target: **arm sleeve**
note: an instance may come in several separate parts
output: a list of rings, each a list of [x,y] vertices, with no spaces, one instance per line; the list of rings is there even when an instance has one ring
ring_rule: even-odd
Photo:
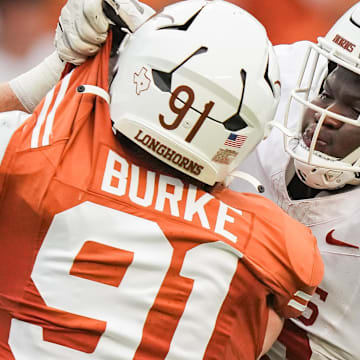
[[[253,195],[253,202],[257,202],[256,208],[257,212],[254,218],[252,237],[248,242],[245,252],[245,260],[253,272],[269,289],[272,296],[272,305],[275,311],[282,317],[288,318],[300,316],[305,309],[309,300],[323,278],[324,267],[316,239],[308,228],[291,217],[269,200]]]
[[[28,112],[31,113],[44,97],[53,87],[59,80],[65,67],[65,63],[61,61],[56,51],[51,54],[51,55],[44,59],[44,61],[32,69],[10,81],[9,85],[21,103]]]
[[[278,289],[275,288],[275,301],[274,308],[280,316],[287,318],[291,318],[300,316],[306,308],[313,294],[323,278],[324,268],[323,262],[317,245],[317,241],[310,229],[292,219],[287,217],[288,221],[285,222],[284,231],[285,236],[284,241],[285,258],[288,268],[288,278],[286,282],[285,277],[278,278]]]

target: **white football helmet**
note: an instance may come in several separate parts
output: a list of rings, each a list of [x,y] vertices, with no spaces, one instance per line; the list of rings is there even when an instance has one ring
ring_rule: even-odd
[[[282,129],[284,133],[285,149],[294,159],[295,169],[300,179],[309,186],[316,189],[336,189],[348,184],[356,185],[360,184],[360,146],[344,158],[336,158],[315,150],[315,146],[319,135],[320,129],[326,117],[330,117],[349,124],[360,126],[360,118],[354,119],[340,115],[310,103],[320,92],[324,79],[335,66],[339,65],[355,73],[360,75],[360,3],[357,3],[344,14],[332,27],[325,37],[318,37],[318,44],[310,44],[296,88],[292,92],[285,118],[285,129]],[[306,146],[302,140],[301,127],[303,113],[308,107],[320,114],[320,118],[315,129],[310,148]],[[299,113],[296,129],[290,129],[289,113]]]
[[[110,88],[111,100],[110,110],[114,128],[152,155],[180,171],[209,185],[223,181],[268,133],[267,125],[273,119],[280,96],[280,88],[278,64],[264,28],[253,16],[235,5],[222,0],[192,0],[179,2],[166,7],[124,40],[121,46],[115,76]]]

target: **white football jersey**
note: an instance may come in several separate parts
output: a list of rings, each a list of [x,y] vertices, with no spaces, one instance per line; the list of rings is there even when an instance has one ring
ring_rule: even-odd
[[[13,111],[9,112],[4,112],[0,113],[0,165],[6,149],[11,137],[14,132],[29,116],[27,113],[18,111]]]
[[[283,343],[277,342],[266,359],[313,360],[327,359],[360,360],[360,342],[358,338],[360,331],[360,310],[358,305],[360,298],[360,239],[356,231],[360,225],[360,186],[346,192],[332,194],[323,190],[315,198],[303,200],[291,200],[288,194],[285,177],[287,168],[291,161],[283,146],[283,136],[278,129],[274,129],[268,139],[262,142],[239,169],[254,175],[265,187],[265,195],[281,207],[290,215],[310,228],[318,240],[318,244],[325,266],[325,274],[322,282],[313,296],[302,317],[287,324],[280,338]],[[306,41],[289,45],[283,45],[276,47],[280,62],[282,89],[282,100],[277,115],[277,120],[283,121],[285,107],[287,103],[290,89],[294,87],[306,48]],[[231,184],[231,188],[238,191],[255,191],[249,184],[237,179]]]

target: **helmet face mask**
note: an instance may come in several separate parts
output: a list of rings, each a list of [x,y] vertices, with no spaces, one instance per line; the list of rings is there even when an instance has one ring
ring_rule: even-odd
[[[223,181],[268,133],[267,126],[274,116],[280,96],[279,69],[270,43],[262,25],[248,13],[233,4],[219,0],[195,0],[176,3],[165,8],[131,35],[121,49],[117,66],[117,73],[111,85],[111,117],[117,130],[154,156],[180,171],[204,183],[211,185]],[[239,34],[234,42],[234,34]]]
[[[322,93],[322,87],[327,76],[338,66],[349,70],[356,76],[360,74],[360,4],[357,4],[340,18],[324,38],[318,38],[318,44],[310,44],[296,88],[292,91],[285,117],[285,128],[291,131],[284,132],[285,149],[294,160],[295,167],[298,177],[307,185],[316,189],[336,189],[348,184],[356,185],[360,184],[359,174],[360,170],[360,138],[358,147],[342,158],[328,155],[315,149],[320,133],[321,128],[326,118],[330,118],[345,124],[349,124],[356,127],[360,127],[360,118],[352,118],[334,112],[329,108],[319,106],[311,102]],[[306,145],[303,140],[303,131],[302,124],[305,112],[309,109],[316,113],[318,117],[312,136],[311,144]],[[295,124],[293,118],[297,119]]]

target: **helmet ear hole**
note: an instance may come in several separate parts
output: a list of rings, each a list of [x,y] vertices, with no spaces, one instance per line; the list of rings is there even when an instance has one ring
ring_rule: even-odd
[[[167,73],[162,71],[156,70],[153,69],[152,72],[154,83],[162,92],[171,92],[172,73]]]
[[[238,131],[247,127],[248,126],[247,124],[239,114],[235,114],[235,115],[228,119],[224,122],[224,126],[227,130],[232,131]]]

